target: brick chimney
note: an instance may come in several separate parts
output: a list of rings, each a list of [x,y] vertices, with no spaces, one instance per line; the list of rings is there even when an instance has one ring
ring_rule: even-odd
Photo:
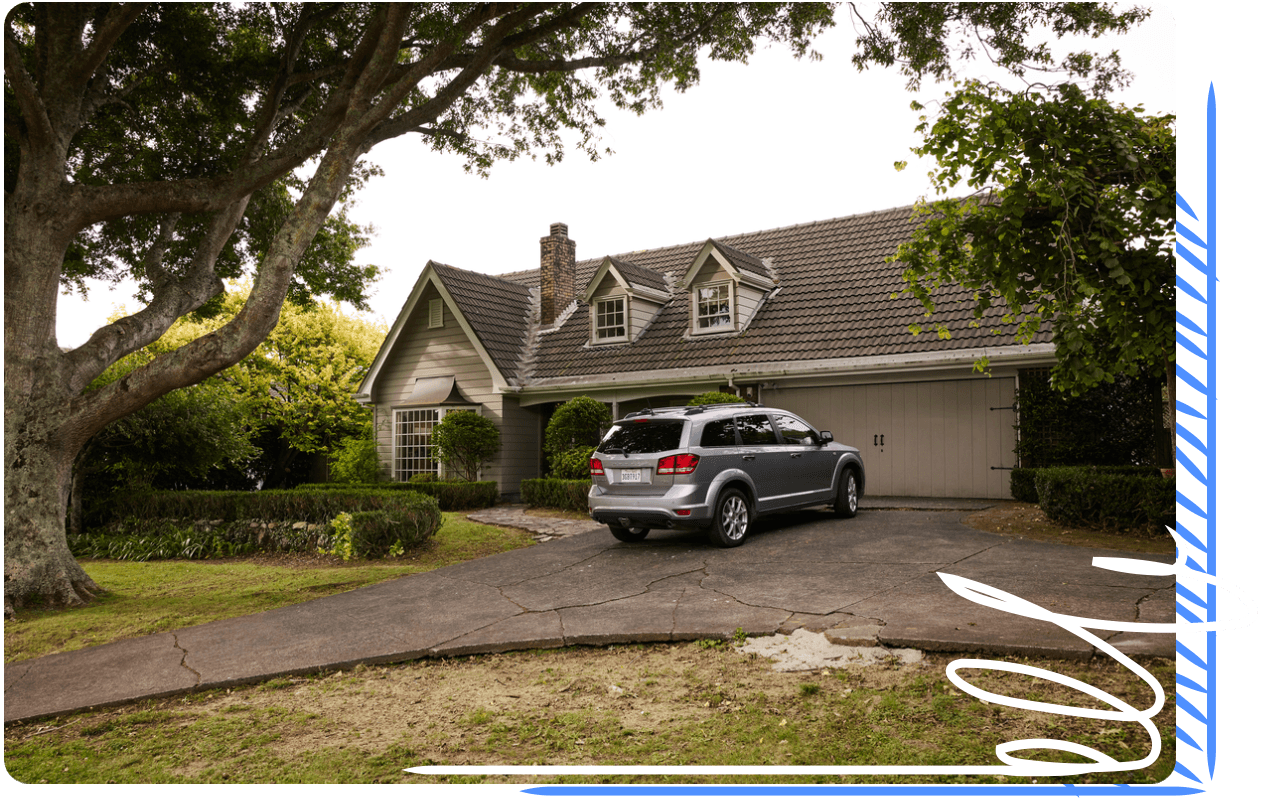
[[[541,305],[541,324],[550,325],[573,300],[576,256],[576,246],[574,241],[568,238],[568,226],[563,223],[553,223],[550,227],[550,234],[540,239]]]

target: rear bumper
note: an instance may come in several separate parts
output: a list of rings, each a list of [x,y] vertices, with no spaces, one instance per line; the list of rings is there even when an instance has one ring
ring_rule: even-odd
[[[698,502],[696,495],[683,495],[677,491],[670,491],[663,497],[605,494],[595,485],[588,496],[588,503],[591,517],[599,523],[631,527],[643,527],[653,529],[701,529],[710,525],[712,517],[711,508],[704,502]],[[705,491],[695,493],[705,495]]]

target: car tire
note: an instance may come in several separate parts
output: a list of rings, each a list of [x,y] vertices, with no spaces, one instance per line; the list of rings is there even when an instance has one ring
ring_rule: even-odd
[[[837,488],[834,507],[837,517],[850,518],[856,516],[858,509],[858,490],[856,474],[852,468],[846,468],[841,471]]]
[[[744,541],[751,522],[751,512],[750,505],[745,495],[739,489],[728,489],[721,494],[716,504],[715,514],[708,535],[712,544],[722,547],[735,547],[741,545]]]
[[[616,525],[609,525],[610,531],[615,538],[622,542],[633,543],[641,541],[650,533],[648,528],[629,527],[624,527]]]

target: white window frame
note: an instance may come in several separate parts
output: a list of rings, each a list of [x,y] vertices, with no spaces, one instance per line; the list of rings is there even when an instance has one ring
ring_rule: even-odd
[[[734,285],[732,281],[718,281],[718,282],[698,284],[692,287],[691,296],[692,331],[695,335],[700,334],[712,334],[736,331],[736,307]],[[721,288],[725,288],[728,301],[728,324],[712,326],[704,324],[704,320],[720,317],[719,313],[704,317],[700,312],[700,292],[704,290]]]
[[[628,304],[626,295],[613,295],[599,298],[594,301],[592,307],[592,339],[594,343],[604,343],[623,342],[628,340]],[[621,325],[607,325],[606,328],[610,329],[621,328],[623,334],[614,336],[601,336],[602,329],[600,324],[601,306],[615,301],[620,304],[620,311],[608,311],[604,313],[617,314],[621,316]]]
[[[428,473],[440,476],[441,467],[430,444],[430,432],[442,417],[441,409],[436,407],[394,408],[392,445],[393,453],[393,479],[398,482],[408,481],[413,475]]]
[[[406,482],[415,474],[429,473],[441,477],[445,476],[444,464],[436,457],[435,449],[430,444],[430,432],[448,413],[461,412],[480,413],[480,406],[419,406],[393,409],[392,464],[394,481]],[[421,454],[401,455],[402,447],[415,449],[422,448]],[[423,428],[416,430],[403,428],[420,423]],[[406,418],[420,415],[422,418]],[[483,479],[481,474],[477,479]]]

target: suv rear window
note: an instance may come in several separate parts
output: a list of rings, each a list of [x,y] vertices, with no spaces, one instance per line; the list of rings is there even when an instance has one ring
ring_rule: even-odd
[[[731,416],[730,418],[708,422],[703,429],[701,437],[700,446],[705,448],[710,447],[724,447],[735,446],[737,442],[734,420]]]
[[[661,452],[679,448],[684,421],[647,420],[619,422],[611,428],[597,449],[602,453],[623,452],[628,454]]]

